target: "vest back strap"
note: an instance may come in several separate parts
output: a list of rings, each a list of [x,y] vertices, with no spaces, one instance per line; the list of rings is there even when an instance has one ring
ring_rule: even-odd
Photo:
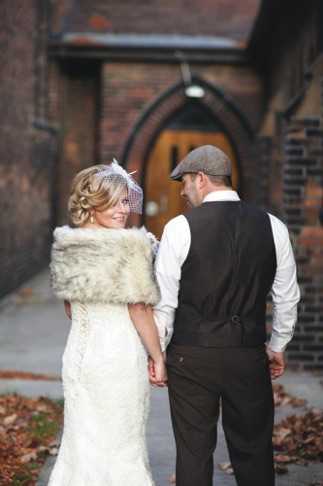
[[[254,316],[243,316],[234,315],[230,316],[224,316],[218,317],[212,321],[195,323],[194,326],[188,325],[184,333],[176,333],[176,326],[172,341],[178,344],[187,345],[192,345],[204,347],[239,347],[260,345],[266,343],[266,332],[264,323]]]

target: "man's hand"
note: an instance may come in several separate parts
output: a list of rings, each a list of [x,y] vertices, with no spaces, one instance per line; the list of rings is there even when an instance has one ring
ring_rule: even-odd
[[[273,380],[282,375],[283,375],[285,366],[285,359],[284,352],[276,352],[272,351],[268,346],[267,349],[267,353],[270,360],[270,364],[269,366],[271,379]]]

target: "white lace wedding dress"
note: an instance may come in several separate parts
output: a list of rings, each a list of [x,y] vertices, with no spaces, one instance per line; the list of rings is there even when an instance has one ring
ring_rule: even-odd
[[[160,297],[153,270],[151,245],[147,236],[137,229],[75,229],[63,227],[55,229],[51,263],[52,290],[56,296],[71,303],[72,325],[63,358],[63,381],[65,404],[65,415],[63,437],[56,463],[49,482],[49,486],[153,486],[146,449],[145,429],[149,406],[149,387],[146,351],[130,317],[127,304],[142,302],[153,306]]]
[[[49,484],[51,486],[153,486],[148,463],[145,436],[145,427],[149,406],[149,385],[147,371],[147,355],[131,320],[127,307],[77,303],[72,305],[73,322],[63,359],[63,379],[65,402],[65,429],[59,453]]]

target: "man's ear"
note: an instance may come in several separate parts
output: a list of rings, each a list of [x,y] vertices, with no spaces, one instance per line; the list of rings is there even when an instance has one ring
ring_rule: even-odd
[[[206,175],[202,172],[198,172],[196,177],[198,186],[199,189],[203,189],[207,183],[208,180]]]

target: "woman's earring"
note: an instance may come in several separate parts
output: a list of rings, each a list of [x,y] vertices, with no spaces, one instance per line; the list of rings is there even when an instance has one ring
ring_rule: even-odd
[[[90,221],[93,225],[94,223],[94,217],[92,213],[90,216]]]

